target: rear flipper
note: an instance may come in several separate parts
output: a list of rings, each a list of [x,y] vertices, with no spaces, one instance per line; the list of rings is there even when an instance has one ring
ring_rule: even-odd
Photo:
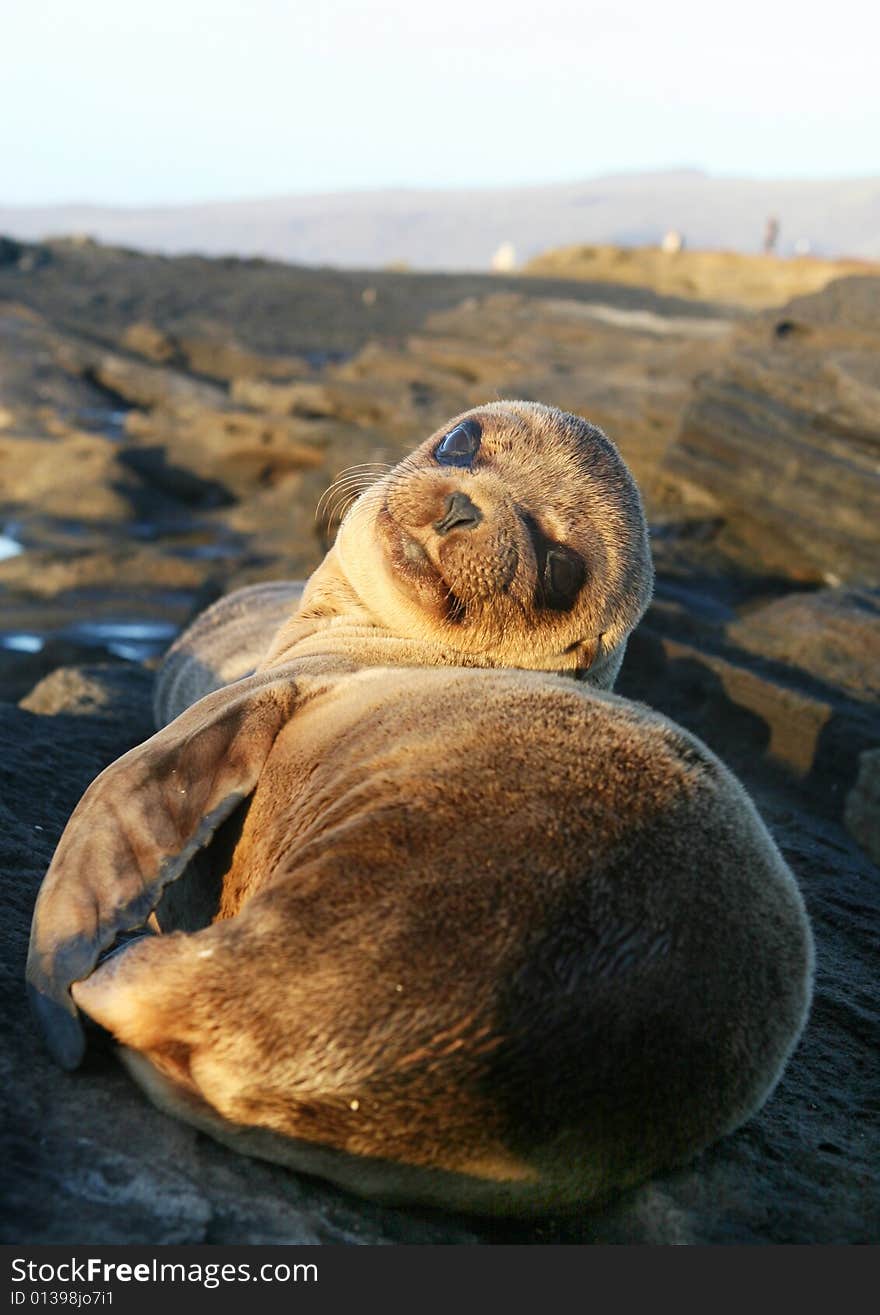
[[[111,765],[91,785],[68,822],[40,891],[32,923],[27,978],[32,1006],[53,1057],[66,1069],[80,1064],[86,1043],[70,990],[72,983],[86,978],[120,934],[143,928],[168,885],[180,877],[197,851],[207,844],[218,827],[254,789],[277,734],[292,715],[299,697],[294,681],[277,668],[211,693],[170,725]]]
[[[71,989],[77,1005],[117,1041],[122,1062],[155,1105],[239,1152],[320,1176],[363,1196],[391,1203],[412,1203],[471,1211],[519,1213],[545,1208],[539,1172],[500,1145],[469,1084],[456,1085],[463,1049],[449,1048],[449,1029],[420,1006],[401,1020],[392,1038],[383,1025],[373,976],[335,1003],[326,986],[337,970],[325,960],[304,973],[281,977],[270,968],[277,927],[273,921],[261,932],[252,906],[240,916],[189,935],[146,936],[115,953]],[[365,1012],[380,1018],[375,1034],[360,1016],[346,1032],[363,999],[372,996]],[[430,1069],[425,1073],[403,1051],[424,1049]],[[303,941],[302,963],[308,963],[307,936]]]

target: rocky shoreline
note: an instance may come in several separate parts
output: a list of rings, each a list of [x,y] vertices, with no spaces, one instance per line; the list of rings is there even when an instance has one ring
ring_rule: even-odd
[[[3,1240],[23,1242],[866,1242],[877,1238],[877,1030],[876,937],[880,851],[880,563],[876,527],[880,518],[880,278],[847,278],[778,310],[747,316],[737,307],[659,297],[646,289],[535,279],[297,270],[257,261],[171,260],[72,242],[30,246],[0,238],[0,718],[3,736],[0,855],[11,912],[3,925],[3,1082],[15,1116],[3,1138]],[[617,691],[661,709],[703,737],[744,779],[802,885],[819,945],[816,1000],[806,1034],[770,1103],[751,1123],[688,1167],[594,1213],[518,1226],[377,1208],[271,1166],[240,1159],[150,1108],[107,1053],[73,1076],[54,1069],[40,1047],[24,1005],[23,968],[33,898],[65,821],[89,781],[110,761],[149,733],[150,668],[176,632],[212,599],[245,582],[308,575],[333,538],[334,517],[314,518],[322,492],[348,465],[393,461],[450,415],[496,396],[528,396],[588,415],[614,437],[645,492],[658,575],[655,601],[631,643]]]

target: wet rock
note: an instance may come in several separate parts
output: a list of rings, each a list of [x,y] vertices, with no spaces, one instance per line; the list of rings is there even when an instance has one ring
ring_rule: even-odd
[[[211,564],[179,562],[178,586],[186,579],[189,587],[161,588],[147,573],[146,581],[136,579],[136,571],[127,585],[123,571],[109,579],[89,570],[92,564],[87,557],[83,562],[79,586],[41,597],[35,592],[10,591],[4,595],[0,628],[0,699],[20,699],[39,679],[63,665],[112,659],[135,664],[158,657],[188,620],[217,596],[219,589],[211,581]]]
[[[79,548],[69,546],[63,554],[54,547],[30,547],[23,553],[0,563],[0,585],[21,598],[57,600],[59,596],[75,590],[89,591],[95,597],[94,610],[101,609],[100,595],[104,592],[125,589],[141,593],[169,591],[194,591],[201,587],[209,569],[210,556],[188,553],[174,555],[169,543],[167,549],[117,541],[106,546]],[[14,607],[10,604],[6,610],[6,621],[12,621]],[[52,607],[43,609],[47,621],[51,618]]]
[[[795,299],[780,314],[760,316],[740,330],[728,361],[699,381],[664,464],[666,476],[704,491],[727,521],[732,546],[738,541],[745,556],[802,580],[880,582],[875,528],[880,518],[880,320],[880,278],[845,279],[810,297]]]

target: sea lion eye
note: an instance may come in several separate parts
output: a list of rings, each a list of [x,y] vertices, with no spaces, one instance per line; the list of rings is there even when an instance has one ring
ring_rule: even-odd
[[[584,582],[586,574],[583,562],[577,555],[564,549],[555,548],[548,551],[543,573],[543,584],[546,605],[554,610],[568,610],[572,605]]]
[[[440,464],[456,466],[469,466],[480,447],[481,437],[481,427],[477,421],[469,419],[462,422],[446,435],[435,450],[435,458]]]

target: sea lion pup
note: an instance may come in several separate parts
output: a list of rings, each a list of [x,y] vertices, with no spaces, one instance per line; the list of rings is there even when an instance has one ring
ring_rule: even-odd
[[[611,442],[586,421],[531,403],[502,402],[457,417],[362,495],[345,517],[335,545],[251,675],[255,651],[298,595],[295,586],[261,586],[221,602],[175,645],[158,684],[157,710],[168,726],[106,770],[84,796],[63,834],[35,908],[28,973],[35,1008],[56,1058],[73,1068],[84,1049],[77,1005],[112,1034],[129,1069],[160,1106],[244,1152],[273,1159],[379,1199],[490,1213],[534,1213],[596,1201],[689,1157],[745,1120],[768,1097],[804,1025],[811,990],[812,940],[797,885],[740,784],[699,741],[661,716],[609,693],[627,638],[650,597],[651,569],[641,502]],[[192,924],[169,901],[201,849],[219,884],[218,905]],[[163,933],[125,941],[152,916]]]

